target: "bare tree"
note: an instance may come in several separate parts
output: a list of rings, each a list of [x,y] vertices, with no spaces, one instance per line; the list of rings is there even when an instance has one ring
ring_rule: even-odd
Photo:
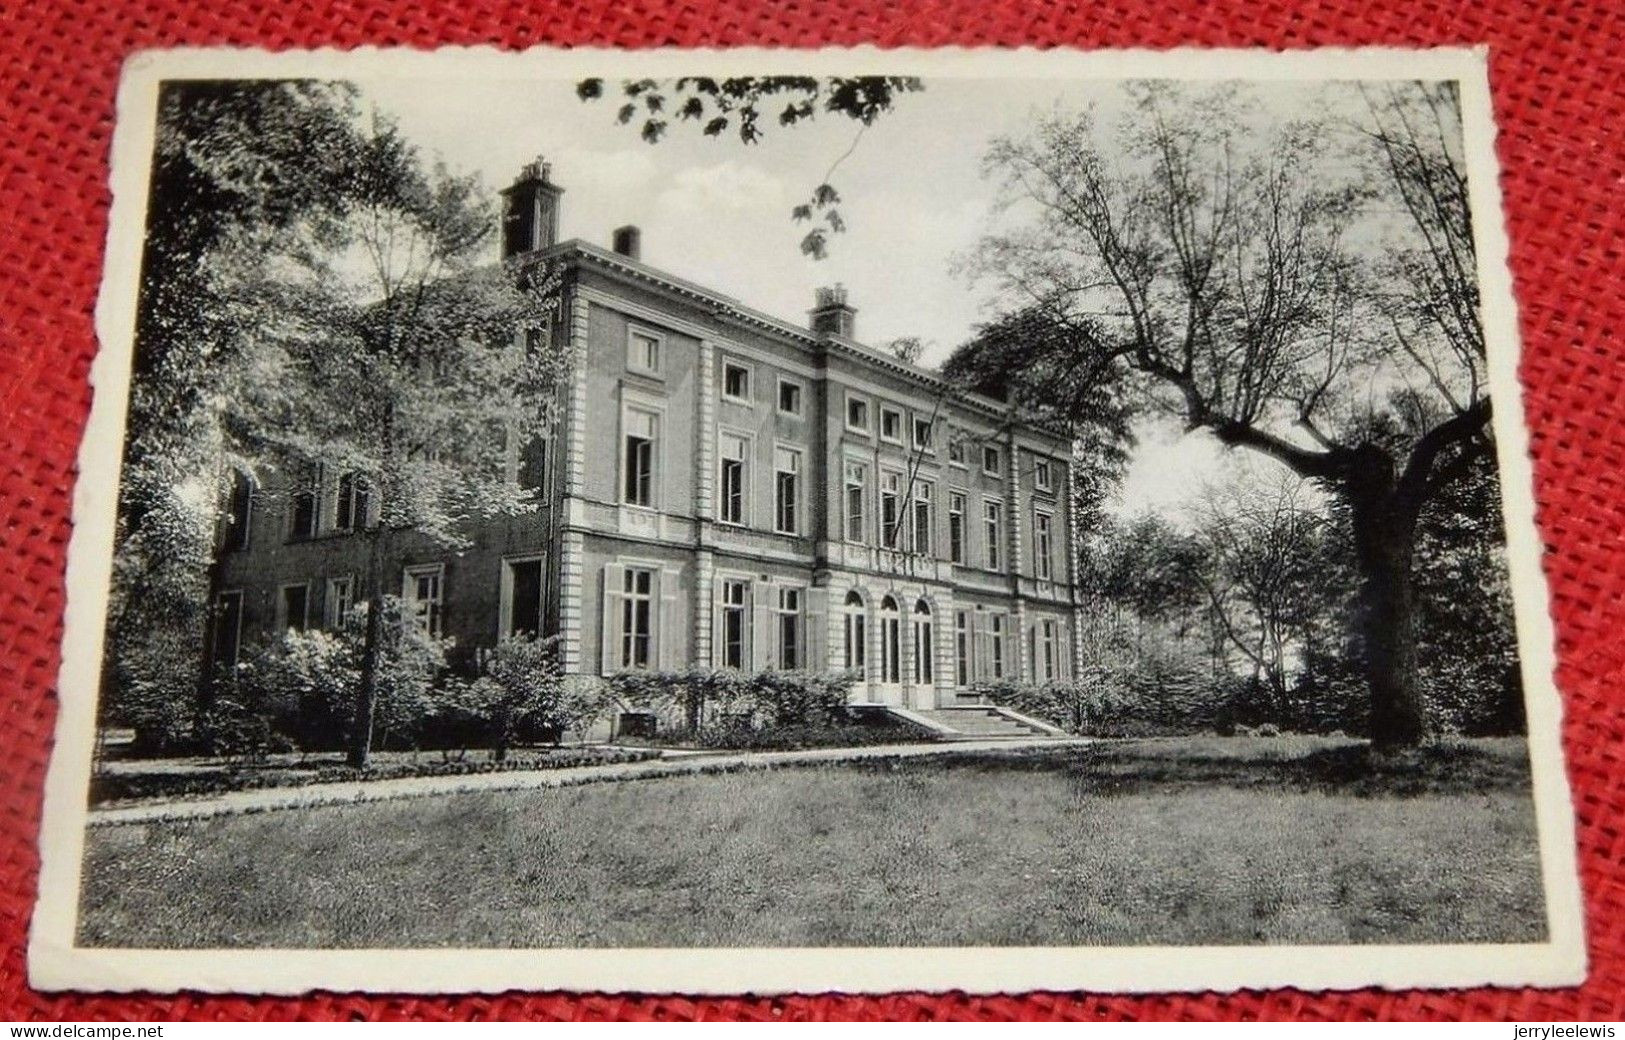
[[[1081,371],[1134,386],[1149,406],[1221,441],[1261,453],[1320,483],[1349,509],[1362,587],[1357,619],[1361,664],[1370,690],[1373,741],[1380,746],[1415,744],[1424,734],[1424,708],[1416,681],[1413,564],[1418,519],[1424,508],[1491,449],[1474,260],[1454,96],[1432,88],[1406,84],[1371,98],[1366,150],[1387,167],[1384,180],[1341,178],[1361,153],[1322,125],[1265,123],[1230,89],[1191,94],[1161,84],[1135,87],[1132,117],[1114,134],[1104,133],[1089,113],[1045,118],[1029,139],[996,141],[987,165],[1005,178],[1010,206],[1034,217],[1022,231],[985,240],[979,263],[1033,319],[1050,324],[1060,357],[1016,372]]]
[[[1207,596],[1218,631],[1271,694],[1278,717],[1288,698],[1291,676],[1320,616],[1323,602],[1318,592],[1318,543],[1326,518],[1306,505],[1309,490],[1303,480],[1285,475],[1272,485],[1253,486],[1238,482],[1206,489],[1195,533],[1203,549],[1194,577]]]

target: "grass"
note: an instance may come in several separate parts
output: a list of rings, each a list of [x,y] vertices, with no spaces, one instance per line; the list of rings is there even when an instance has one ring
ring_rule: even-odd
[[[1192,738],[779,770],[293,810],[184,822],[95,828],[89,834],[81,919],[84,945],[162,947],[1010,945],[1505,942],[1539,941],[1545,931],[1534,819],[1522,742],[1478,742],[1372,763],[1358,746],[1321,740]]]

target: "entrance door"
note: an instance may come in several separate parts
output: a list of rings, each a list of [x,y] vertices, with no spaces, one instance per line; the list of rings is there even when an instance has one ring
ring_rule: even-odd
[[[889,595],[882,600],[878,614],[879,622],[880,649],[875,689],[879,703],[905,706],[902,667],[902,618],[896,600]]]
[[[934,632],[932,615],[929,605],[922,599],[915,604],[910,625],[911,642],[910,693],[909,703],[913,708],[929,710],[936,707],[935,688],[935,669]]]

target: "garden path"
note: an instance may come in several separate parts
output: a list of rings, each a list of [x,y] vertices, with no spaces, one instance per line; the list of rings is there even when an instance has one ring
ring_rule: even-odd
[[[452,776],[428,776],[366,781],[351,781],[238,791],[202,798],[168,800],[90,810],[86,823],[91,826],[164,822],[284,809],[347,804],[480,791],[546,789],[602,782],[614,782],[807,764],[830,763],[889,758],[907,758],[974,751],[1089,744],[1092,738],[1031,737],[762,752],[701,752],[670,754],[653,760],[530,771],[510,771]]]

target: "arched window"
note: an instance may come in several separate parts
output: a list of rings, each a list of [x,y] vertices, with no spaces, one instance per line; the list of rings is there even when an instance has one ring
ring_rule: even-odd
[[[915,605],[912,627],[913,681],[917,684],[930,684],[933,680],[933,650],[934,646],[930,605],[921,598]]]
[[[864,599],[858,591],[852,590],[847,593],[843,605],[843,629],[844,667],[867,677],[867,658],[866,647],[867,629]]]
[[[881,601],[881,629],[882,643],[881,682],[896,684],[901,682],[901,647],[900,614],[897,602],[892,596],[888,595]]]

